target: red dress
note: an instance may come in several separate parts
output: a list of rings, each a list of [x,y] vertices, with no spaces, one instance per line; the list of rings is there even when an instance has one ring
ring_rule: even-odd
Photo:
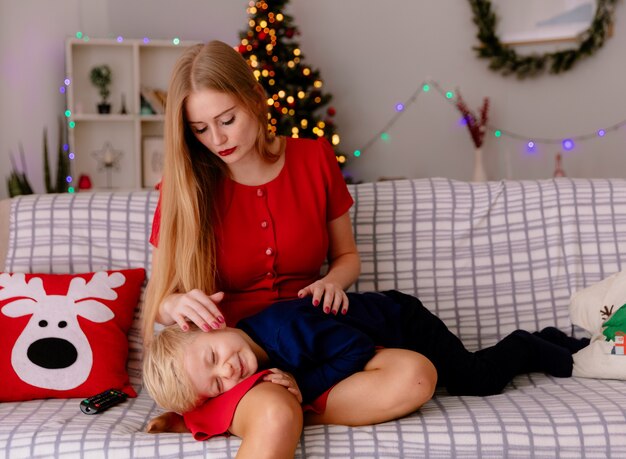
[[[327,256],[328,242],[327,223],[345,214],[353,203],[330,144],[323,138],[317,140],[286,138],[285,164],[276,178],[262,186],[245,186],[226,178],[218,186],[217,207],[220,219],[216,232],[217,252],[217,287],[226,294],[219,306],[229,326],[233,326],[241,319],[264,309],[274,302],[296,298],[299,290],[320,278],[320,270]],[[197,440],[201,440],[226,432],[231,422],[238,403],[248,390],[255,385],[266,372],[260,372],[250,377],[231,390],[211,400],[189,413],[185,413],[185,421]],[[160,222],[160,199],[154,217],[150,242],[157,247]],[[324,411],[328,391],[306,408],[318,412]]]
[[[260,186],[245,186],[226,178],[218,186],[217,205],[220,221],[216,231],[217,253],[217,287],[226,294],[219,306],[229,326],[234,326],[241,318],[249,316],[278,301],[296,298],[299,290],[317,280],[328,251],[327,222],[344,215],[354,203],[337,164],[333,149],[324,138],[316,140],[287,138],[284,165],[276,179]],[[155,213],[150,242],[157,246],[160,218],[160,202]]]

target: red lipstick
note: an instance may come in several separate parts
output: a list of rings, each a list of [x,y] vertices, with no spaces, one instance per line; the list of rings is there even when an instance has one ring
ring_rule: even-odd
[[[237,147],[235,147],[225,150],[219,151],[218,154],[223,157],[227,156],[231,154],[235,151]]]

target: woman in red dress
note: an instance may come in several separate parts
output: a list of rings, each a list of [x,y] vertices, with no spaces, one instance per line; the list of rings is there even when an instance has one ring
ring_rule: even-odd
[[[353,202],[339,169],[332,148],[324,139],[314,140],[276,137],[267,130],[267,97],[243,58],[231,46],[215,41],[190,48],[175,66],[168,92],[165,120],[165,164],[159,204],[155,213],[151,241],[154,246],[152,268],[144,310],[144,338],[148,349],[155,322],[167,325],[176,323],[185,331],[190,321],[206,332],[234,324],[278,301],[311,296],[311,307],[318,307],[330,314],[346,313],[349,305],[345,290],[356,280],[361,269],[348,211]],[[228,431],[243,438],[239,456],[293,457],[304,423],[368,424],[395,417],[394,412],[406,412],[408,404],[416,409],[431,397],[436,379],[434,368],[421,355],[407,351],[402,359],[380,359],[379,366],[391,365],[400,367],[402,376],[391,381],[382,380],[376,368],[354,374],[336,385],[329,393],[325,412],[308,414],[305,420],[296,397],[279,385],[261,381],[240,399]],[[320,269],[327,260],[328,271],[320,277]]]

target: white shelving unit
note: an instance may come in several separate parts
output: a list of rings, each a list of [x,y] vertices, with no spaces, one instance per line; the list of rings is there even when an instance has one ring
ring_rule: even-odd
[[[71,161],[74,187],[78,187],[78,178],[83,174],[89,175],[94,188],[133,189],[152,187],[154,181],[143,173],[143,145],[146,138],[162,138],[164,115],[140,114],[141,104],[140,88],[144,86],[166,91],[174,64],[187,47],[196,43],[184,41],[175,44],[170,40],[108,39],[79,39],[71,38],[66,41],[66,72],[70,82],[66,90],[67,108],[71,114],[68,121],[74,121],[74,127],[68,129],[68,141],[75,158]],[[89,80],[92,67],[107,64],[112,70],[112,81],[108,101],[112,104],[110,114],[99,114],[97,108],[100,98],[98,90]],[[109,146],[113,157],[119,158],[115,167],[106,169],[100,159]],[[126,114],[122,114],[122,96],[125,100]]]

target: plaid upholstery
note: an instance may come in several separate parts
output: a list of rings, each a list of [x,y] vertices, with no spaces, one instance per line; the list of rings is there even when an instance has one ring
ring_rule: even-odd
[[[443,179],[417,179],[350,186],[356,203],[351,212],[363,265],[362,274],[354,289],[361,291],[394,288],[416,295],[473,349],[489,345],[515,328],[537,329],[554,324],[570,332],[568,305],[570,294],[619,270],[626,261],[626,231],[619,231],[626,220],[626,180],[571,179],[466,183]],[[516,378],[503,394],[489,397],[454,397],[441,392],[420,411],[400,420],[367,427],[318,426],[305,428],[297,457],[369,457],[392,458],[445,457],[623,457],[626,446],[626,402],[622,382],[576,378],[558,379],[535,373]],[[154,192],[136,192],[30,196],[12,200],[7,271],[76,272],[150,265],[150,248],[147,240],[157,197]],[[78,409],[79,400],[40,400],[0,405],[0,455],[8,458],[29,457],[173,457],[234,457],[240,441],[235,437],[196,442],[188,435],[173,434],[149,435],[141,432],[149,419],[160,412],[145,392],[138,397],[97,416],[83,416]],[[141,346],[136,326],[131,332],[129,365],[132,384],[140,385]]]

